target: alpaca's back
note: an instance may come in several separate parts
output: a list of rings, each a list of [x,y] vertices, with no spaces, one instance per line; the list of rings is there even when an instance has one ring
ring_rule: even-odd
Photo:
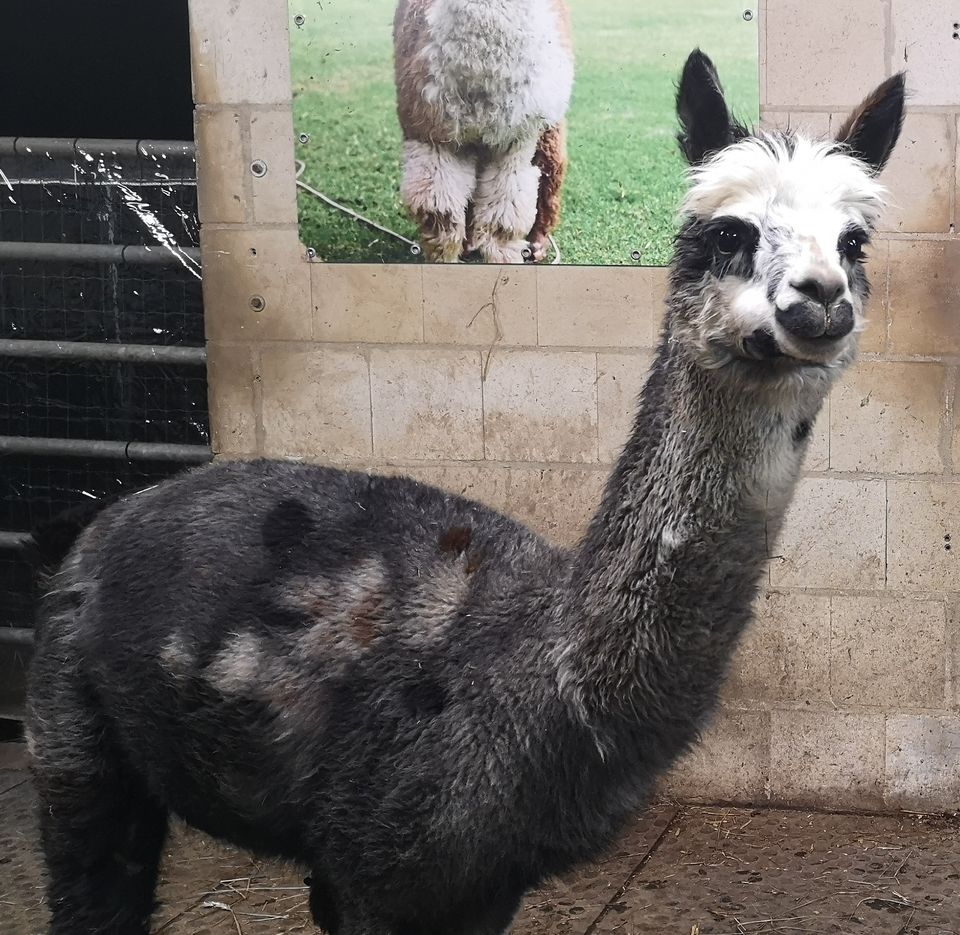
[[[500,823],[525,800],[531,725],[546,716],[551,686],[543,653],[553,589],[565,575],[566,558],[525,528],[493,510],[403,478],[383,478],[286,463],[246,462],[211,466],[130,498],[108,510],[83,533],[48,596],[33,670],[31,722],[40,784],[54,786],[88,750],[64,756],[72,735],[100,734],[103,756],[119,758],[157,800],[199,827],[241,844],[310,862],[336,882],[349,855],[351,888],[369,874],[382,876],[405,851],[412,871],[434,874],[458,839],[471,842],[460,874],[492,861],[514,829]],[[398,899],[411,899],[407,882],[398,887]]]
[[[394,25],[400,118],[407,135],[417,137],[425,108],[437,131],[435,138],[505,147],[528,137],[536,138],[545,127],[557,125],[565,117],[574,78],[567,9],[559,0],[485,0],[400,0]]]

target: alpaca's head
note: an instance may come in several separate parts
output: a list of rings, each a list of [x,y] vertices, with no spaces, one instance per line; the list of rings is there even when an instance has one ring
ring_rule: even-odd
[[[697,49],[688,60],[677,92],[681,147],[691,166],[691,186],[683,205],[684,218],[673,263],[673,329],[705,365],[718,367],[747,361],[751,371],[841,366],[853,359],[869,288],[863,265],[865,253],[883,206],[884,190],[877,180],[901,132],[904,106],[904,76],[891,77],[863,102],[845,123],[834,141],[816,141],[795,133],[752,133],[731,118],[714,65]]]

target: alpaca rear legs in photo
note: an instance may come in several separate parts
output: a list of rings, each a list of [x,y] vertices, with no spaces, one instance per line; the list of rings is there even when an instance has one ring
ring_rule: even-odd
[[[418,225],[421,246],[428,261],[439,262],[457,262],[462,254],[466,235],[467,206],[476,185],[476,156],[468,151],[459,151],[447,146],[408,140],[404,145],[404,165],[401,195],[404,204]]]
[[[486,263],[521,263],[525,261],[523,253],[528,246],[527,236],[533,227],[537,216],[537,210],[540,170],[534,163],[537,140],[517,144],[504,151],[493,151],[479,169],[473,198],[472,229],[468,250],[478,250]]]
[[[38,795],[41,841],[48,871],[47,894],[51,917],[50,935],[145,935],[149,932],[159,865],[168,824],[167,810],[151,798],[140,779],[130,774],[113,755],[96,714],[81,702],[68,711],[62,709],[63,693],[54,712],[39,711],[35,723],[44,725],[34,736],[34,779]]]

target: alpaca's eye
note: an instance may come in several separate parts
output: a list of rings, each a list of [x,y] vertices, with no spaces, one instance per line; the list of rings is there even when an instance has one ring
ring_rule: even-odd
[[[743,236],[740,230],[730,226],[720,228],[717,234],[717,245],[720,252],[727,254],[731,254],[740,249],[743,244]]]
[[[840,238],[840,251],[848,261],[852,263],[856,262],[864,257],[863,248],[867,240],[866,235],[862,230],[849,231]]]

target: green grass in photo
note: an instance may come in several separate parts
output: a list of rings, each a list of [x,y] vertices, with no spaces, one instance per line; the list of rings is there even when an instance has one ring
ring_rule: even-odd
[[[683,0],[682,4],[651,0],[570,0],[577,73],[568,119],[570,167],[565,188],[562,221],[555,235],[565,264],[631,264],[636,250],[643,265],[664,265],[669,259],[678,206],[684,189],[684,165],[675,143],[674,86],[686,56],[698,44],[715,60],[735,113],[750,124],[759,118],[757,21],[745,22],[742,12],[751,4],[726,0]],[[394,0],[313,0],[291,12],[304,16],[303,26],[291,25],[295,132],[309,135],[308,143],[298,144],[297,157],[306,164],[302,178],[332,199],[413,240],[417,232],[399,202],[402,141],[395,110],[391,38]],[[360,224],[301,190],[299,200],[301,238],[326,261],[400,261],[414,259],[405,245]]]

